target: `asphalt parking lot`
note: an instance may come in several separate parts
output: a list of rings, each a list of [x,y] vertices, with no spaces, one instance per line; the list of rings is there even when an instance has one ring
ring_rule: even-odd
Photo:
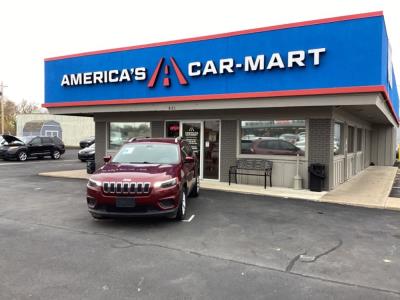
[[[0,161],[0,299],[304,299],[400,299],[400,212],[342,206],[303,201],[202,190],[200,197],[190,199],[187,220],[181,223],[163,219],[109,220],[97,221],[92,219],[85,208],[85,181],[42,177],[35,174],[40,172],[84,168],[84,164],[76,160],[71,151],[61,160],[32,160],[24,163]]]

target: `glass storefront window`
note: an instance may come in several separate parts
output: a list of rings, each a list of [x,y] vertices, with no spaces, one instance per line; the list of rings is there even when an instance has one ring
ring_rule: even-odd
[[[111,122],[109,125],[109,132],[108,149],[119,149],[125,142],[134,137],[151,137],[150,122]]]
[[[354,127],[350,126],[348,128],[348,153],[353,153],[354,151]]]
[[[267,121],[240,121],[240,137],[241,141],[240,152],[242,154],[275,155],[304,155],[306,146],[306,135],[305,120],[271,120]]]
[[[178,121],[166,121],[165,124],[165,136],[168,137],[174,138],[179,137],[180,126],[180,122]]]
[[[357,151],[362,151],[362,130],[363,129],[359,128],[357,130]]]
[[[343,154],[343,124],[339,123],[335,123],[334,126],[334,146],[333,144],[334,150],[334,155],[338,155]]]

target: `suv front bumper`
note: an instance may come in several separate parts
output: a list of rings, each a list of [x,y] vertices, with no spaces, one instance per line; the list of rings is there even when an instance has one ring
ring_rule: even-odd
[[[103,194],[101,188],[87,187],[87,199],[88,209],[90,213],[105,217],[125,217],[148,216],[157,216],[174,215],[178,212],[180,197],[180,190],[179,185],[171,188],[156,190],[152,189],[148,195],[107,195]],[[126,197],[135,199],[135,206],[127,208],[116,207],[116,201],[117,197],[125,198]],[[167,203],[170,205],[166,206],[162,203]]]

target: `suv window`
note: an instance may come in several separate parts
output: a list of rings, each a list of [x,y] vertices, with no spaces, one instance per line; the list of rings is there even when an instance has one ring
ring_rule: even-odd
[[[30,144],[34,145],[38,146],[36,145],[41,145],[41,139],[39,137],[35,137],[37,138],[32,139],[30,143]]]
[[[61,139],[59,137],[55,136],[50,139],[52,139],[52,143],[54,143],[58,145],[62,145],[63,143]]]
[[[297,150],[297,147],[296,147],[292,144],[288,142],[284,141],[280,141],[280,149],[285,150],[293,151]]]
[[[41,139],[43,144],[52,144],[53,142],[53,140],[51,138],[47,137],[42,137]]]
[[[273,140],[266,140],[268,141],[264,141],[260,142],[259,146],[260,148],[269,149],[280,149],[279,141]]]

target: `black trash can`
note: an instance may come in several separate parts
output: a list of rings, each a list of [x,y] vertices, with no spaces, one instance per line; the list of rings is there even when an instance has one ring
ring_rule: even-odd
[[[95,167],[95,161],[93,160],[88,160],[87,163],[87,172],[88,174],[92,174],[94,173],[96,168]]]
[[[312,191],[321,192],[324,186],[324,181],[326,176],[325,169],[325,165],[324,165],[316,163],[315,164],[311,164],[308,169],[309,171],[309,189]]]

